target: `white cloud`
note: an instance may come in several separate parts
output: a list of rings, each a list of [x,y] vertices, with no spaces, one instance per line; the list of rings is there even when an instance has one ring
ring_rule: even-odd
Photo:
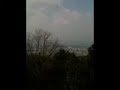
[[[64,0],[27,0],[27,5],[31,5],[35,3],[44,3],[54,5],[52,4],[62,5],[62,4]]]
[[[42,28],[47,30],[51,32],[53,32],[62,40],[66,41],[66,42],[70,40],[73,41],[86,41],[88,40],[93,41],[93,15],[92,17],[90,13],[81,13],[77,11],[71,11],[70,9],[64,8],[62,4],[63,2],[63,0],[27,0],[27,31],[31,31],[36,29],[37,28]]]

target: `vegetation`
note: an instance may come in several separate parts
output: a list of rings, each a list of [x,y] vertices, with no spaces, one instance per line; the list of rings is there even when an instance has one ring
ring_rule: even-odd
[[[27,82],[28,82],[27,85],[28,90],[90,90],[93,88],[93,84],[91,84],[93,81],[93,77],[92,79],[93,73],[91,75],[91,70],[93,70],[91,62],[92,62],[94,54],[94,49],[93,44],[89,49],[88,48],[89,52],[88,56],[77,56],[73,53],[68,52],[70,51],[65,51],[60,44],[58,39],[55,39],[51,38],[52,36],[49,32],[41,30],[37,30],[36,29],[35,34],[28,34],[27,39],[27,54],[26,59],[27,57],[27,77],[28,75]]]

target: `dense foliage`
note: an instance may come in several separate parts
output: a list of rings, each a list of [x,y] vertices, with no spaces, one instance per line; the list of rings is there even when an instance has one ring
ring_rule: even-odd
[[[92,84],[90,84],[94,81],[91,81],[91,64],[92,66],[91,62],[90,64],[93,53],[91,56],[92,51],[93,50],[89,51],[89,55],[87,56],[81,56],[77,57],[74,53],[68,53],[70,52],[63,50],[65,49],[61,49],[51,58],[43,56],[40,56],[36,54],[33,54],[27,55],[27,62],[28,86],[29,90],[33,90],[33,87],[36,90],[90,90]]]
[[[46,42],[43,46],[45,47],[40,48],[41,47],[37,46],[37,50],[39,48],[39,53],[34,53],[30,52],[28,55],[28,52],[26,57],[27,61],[27,86],[28,90],[93,90],[94,83],[93,85],[94,79],[94,67],[93,69],[94,63],[94,45],[92,45],[89,49],[88,47],[88,52],[89,52],[87,56],[77,56],[73,53],[68,52],[70,51],[65,51],[64,49],[60,49],[57,51],[53,52],[52,57],[50,57],[51,52],[49,52],[48,56],[46,53],[45,55],[45,51],[50,49],[45,49],[45,48],[48,44],[50,48],[52,50],[51,45],[49,41],[48,39],[43,40],[45,42]],[[57,50],[58,45],[59,47],[58,43],[51,44],[53,45],[57,45],[57,47],[54,46],[55,49],[53,50]],[[28,43],[29,48],[29,52],[31,49],[31,45],[33,44]],[[39,40],[36,45],[41,44],[42,45]],[[36,40],[40,39],[38,38],[38,36]],[[53,40],[52,42],[54,42]],[[41,52],[42,50],[42,54]],[[44,54],[43,52],[44,51]]]

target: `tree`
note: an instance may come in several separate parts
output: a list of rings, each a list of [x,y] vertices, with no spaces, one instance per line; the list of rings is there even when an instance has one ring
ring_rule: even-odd
[[[94,43],[92,46],[88,48],[88,52],[92,59],[94,56]]]
[[[47,85],[48,75],[49,77],[49,72],[52,66],[52,61],[53,63],[52,59],[54,55],[59,49],[60,47],[61,49],[61,46],[58,39],[54,38],[50,32],[40,29],[36,29],[34,33],[31,33],[27,32],[26,44],[27,50],[27,56],[26,60],[27,66],[28,82],[28,85],[33,87],[39,90],[39,86],[44,86],[46,83]],[[44,84],[43,83],[44,81]]]
[[[88,61],[89,69],[89,83],[88,86],[89,84],[89,89],[93,89],[94,85],[94,61],[95,63],[94,59],[95,61],[94,56],[95,56],[94,47],[94,43],[92,46],[88,48],[89,57],[88,55],[89,59],[89,63]]]
[[[31,35],[32,34],[28,34],[27,37],[27,51],[30,51],[31,52],[35,51],[35,53],[39,53],[39,56],[46,56],[50,57],[54,55],[59,48],[61,48],[61,46],[58,39],[56,38],[54,39],[51,33],[47,31],[41,29],[37,29],[36,31],[35,29],[35,33]]]
[[[26,48],[27,54],[32,54],[34,50],[33,44],[32,33],[28,33],[27,31],[26,44]]]

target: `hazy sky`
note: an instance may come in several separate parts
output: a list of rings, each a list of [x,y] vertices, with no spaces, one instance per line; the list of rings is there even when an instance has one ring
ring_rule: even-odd
[[[66,44],[76,44],[78,45],[82,43],[90,43],[90,44],[94,42],[94,15],[93,17],[94,4],[93,0],[27,0],[27,6],[26,10],[27,20],[27,31],[33,31],[38,28],[41,28],[47,30],[55,35],[62,41]]]

